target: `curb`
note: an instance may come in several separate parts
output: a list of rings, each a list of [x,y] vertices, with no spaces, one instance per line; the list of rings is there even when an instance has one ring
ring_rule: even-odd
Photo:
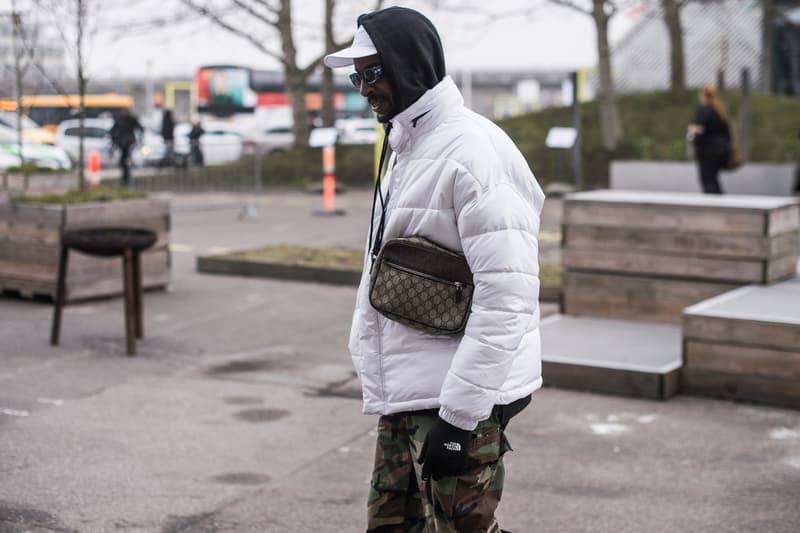
[[[224,255],[213,255],[209,256],[198,256],[197,261],[197,271],[201,273],[271,278],[286,280],[325,283],[339,285],[345,285],[357,287],[360,281],[361,270],[341,269],[261,261],[257,261],[231,258]],[[561,298],[561,287],[551,286],[542,286],[540,290],[540,302],[559,303]]]
[[[216,256],[201,256],[197,258],[197,271],[202,273],[221,274],[255,277],[273,278],[287,280],[326,283],[340,285],[358,286],[362,270],[337,269],[322,267],[234,259],[218,255]]]

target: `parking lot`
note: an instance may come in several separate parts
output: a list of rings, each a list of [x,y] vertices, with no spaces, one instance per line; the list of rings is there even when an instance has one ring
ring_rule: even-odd
[[[269,191],[258,196],[224,194],[166,195],[173,204],[173,282],[169,290],[145,293],[145,334],[136,357],[125,357],[122,298],[96,300],[66,307],[60,347],[47,343],[52,309],[48,303],[0,296],[0,532],[61,532],[333,532],[362,531],[374,440],[375,418],[360,414],[360,394],[345,347],[356,290],[352,287],[198,274],[195,265],[197,255],[282,243],[360,248],[366,235],[371,192],[356,189],[336,198],[345,217],[314,217],[322,198],[301,193]],[[515,451],[508,456],[508,480],[499,513],[501,526],[516,533],[541,532],[798,531],[800,516],[800,411],[682,396],[661,402],[546,388],[536,394],[532,406],[513,421],[508,434]],[[558,203],[547,205],[544,230],[557,231]],[[255,207],[258,217],[240,217],[247,206]],[[557,244],[548,252],[557,257]]]

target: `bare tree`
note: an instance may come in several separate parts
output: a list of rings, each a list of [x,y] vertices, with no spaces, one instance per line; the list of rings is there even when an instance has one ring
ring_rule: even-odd
[[[306,81],[310,75],[320,64],[322,55],[303,67],[298,64],[296,47],[292,29],[291,8],[292,0],[229,0],[224,6],[210,7],[207,2],[202,4],[197,0],[180,0],[184,5],[201,14],[223,29],[246,40],[266,55],[279,61],[284,69],[286,90],[289,96],[293,119],[293,131],[298,145],[304,145],[307,141],[309,131],[305,98]],[[238,25],[229,15],[245,15],[258,22],[270,33],[277,34],[278,46],[267,44],[271,41],[260,35],[255,35]]]
[[[680,94],[685,88],[685,62],[683,46],[683,34],[680,16],[680,10],[683,4],[680,0],[662,0],[662,5],[664,20],[668,31],[670,43],[670,88],[673,94]]]
[[[592,17],[596,27],[596,38],[598,53],[598,65],[600,88],[598,96],[600,108],[600,115],[601,131],[603,147],[608,151],[615,151],[624,136],[619,112],[611,67],[611,51],[608,38],[608,27],[609,21],[618,11],[616,2],[609,0],[592,0],[590,8],[584,7],[585,4],[579,5],[576,0],[549,0],[554,3],[577,11]]]
[[[12,0],[11,5],[12,43],[14,90],[16,102],[16,126],[18,155],[20,160],[20,166],[24,167],[25,160],[23,152],[22,119],[24,112],[22,98],[24,90],[24,79],[33,63],[36,49],[35,43],[36,33],[35,29],[28,30],[27,26],[23,23],[22,13],[17,10],[16,0]]]
[[[50,15],[68,51],[75,74],[79,98],[79,129],[78,176],[79,188],[82,192],[86,187],[85,175],[84,122],[86,115],[85,97],[89,80],[86,74],[86,42],[91,33],[89,25],[89,12],[96,13],[100,8],[100,2],[89,0],[36,0],[36,3]],[[59,86],[51,80],[55,88]]]
[[[325,52],[313,59],[305,66],[301,66],[298,62],[293,28],[291,0],[227,0],[217,3],[212,8],[207,1],[203,3],[199,0],[181,0],[182,4],[211,20],[214,24],[247,41],[264,54],[279,61],[284,70],[286,91],[289,96],[293,119],[293,130],[297,145],[304,146],[307,142],[309,132],[308,115],[305,99],[307,81],[310,75],[321,65],[323,57],[328,51],[344,45],[333,39],[333,27],[326,24]],[[256,35],[236,23],[236,17],[246,16],[259,24],[274,39],[265,39],[263,35]],[[336,0],[326,0],[326,19],[332,19],[336,4]],[[376,0],[376,9],[382,4],[382,0]],[[343,39],[345,43],[352,39],[352,35],[347,39]],[[328,100],[332,102],[332,88]]]
[[[761,32],[761,54],[760,63],[761,67],[759,83],[761,92],[771,92],[772,84],[773,43],[775,11],[774,0],[761,0],[762,17]]]
[[[321,119],[324,127],[333,127],[335,120],[334,97],[335,89],[332,69],[325,67],[322,74],[322,83],[321,88],[322,100]],[[326,54],[335,50],[336,46],[333,33],[333,13],[335,5],[335,0],[325,0],[324,30],[325,46]]]

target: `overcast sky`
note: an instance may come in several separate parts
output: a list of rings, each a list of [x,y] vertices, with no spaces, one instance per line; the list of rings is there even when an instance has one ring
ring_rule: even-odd
[[[412,7],[424,12],[437,26],[444,43],[448,69],[452,73],[464,70],[567,70],[593,66],[596,61],[594,21],[588,16],[549,4],[546,0],[416,0],[385,4]],[[232,35],[203,18],[187,12],[177,0],[89,0],[102,7],[94,11],[91,19],[93,34],[89,41],[88,65],[91,76],[96,78],[144,76],[149,72],[158,77],[189,78],[202,64],[235,64],[257,68],[280,68],[277,62],[243,39]],[[294,0],[293,12],[299,57],[302,66],[321,52],[322,0]],[[338,39],[353,32],[357,14],[368,11],[375,0],[340,0],[334,23]],[[237,23],[271,49],[280,50],[276,33],[250,18],[242,18]],[[623,5],[634,7],[613,18],[612,37],[620,37],[633,22],[636,4],[655,0],[622,0]],[[156,18],[173,20],[177,17],[180,21],[154,30],[149,22]],[[0,0],[0,12],[8,12],[12,0]],[[501,16],[493,20],[492,16],[527,11],[527,15]],[[16,0],[19,7],[31,0]]]

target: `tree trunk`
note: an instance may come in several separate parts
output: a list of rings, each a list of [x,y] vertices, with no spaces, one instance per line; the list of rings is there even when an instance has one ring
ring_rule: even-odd
[[[662,4],[664,15],[664,20],[668,30],[670,42],[670,89],[674,95],[679,95],[685,90],[685,69],[682,32],[682,27],[680,17],[680,9],[677,0],[662,0]]]
[[[293,119],[293,131],[295,139],[295,145],[302,147],[307,146],[309,130],[307,109],[305,101],[306,83],[307,75],[297,66],[296,51],[292,33],[291,0],[281,0],[278,15],[277,28],[281,37],[282,49],[287,92],[291,103]]]
[[[16,111],[17,121],[16,128],[18,153],[20,161],[20,167],[24,168],[25,159],[23,153],[22,122],[23,106],[22,108],[23,79],[24,73],[22,63],[21,51],[19,49],[19,42],[22,38],[21,23],[21,15],[16,11],[14,2],[12,2],[12,46],[14,57],[15,81],[16,103]],[[24,43],[22,45],[24,49]]]
[[[335,109],[334,105],[335,89],[332,69],[324,66],[322,77],[322,103],[321,116],[323,127],[333,127],[335,120]],[[325,21],[324,25],[325,45],[325,49],[326,53],[332,53],[335,46],[333,36],[332,20],[335,0],[325,0]]]
[[[85,103],[86,81],[84,77],[83,66],[83,56],[82,51],[85,9],[83,0],[77,0],[77,28],[76,37],[77,79],[79,95],[79,131],[78,174],[79,190],[84,191],[86,186],[85,179],[84,135]]]
[[[761,49],[759,87],[762,92],[768,93],[772,92],[773,43],[774,11],[774,0],[761,0],[762,16],[761,39]]]
[[[295,67],[291,69],[287,65],[286,74],[286,89],[289,96],[292,109],[293,123],[293,131],[295,138],[295,146],[299,146],[303,147],[308,145],[309,129],[307,108],[305,103],[306,77],[302,71]]]
[[[608,151],[616,150],[623,135],[611,69],[611,54],[608,39],[608,27],[609,15],[604,11],[606,0],[593,0],[593,16],[597,31],[598,62],[600,85],[600,92],[599,97],[601,132],[603,147]]]

